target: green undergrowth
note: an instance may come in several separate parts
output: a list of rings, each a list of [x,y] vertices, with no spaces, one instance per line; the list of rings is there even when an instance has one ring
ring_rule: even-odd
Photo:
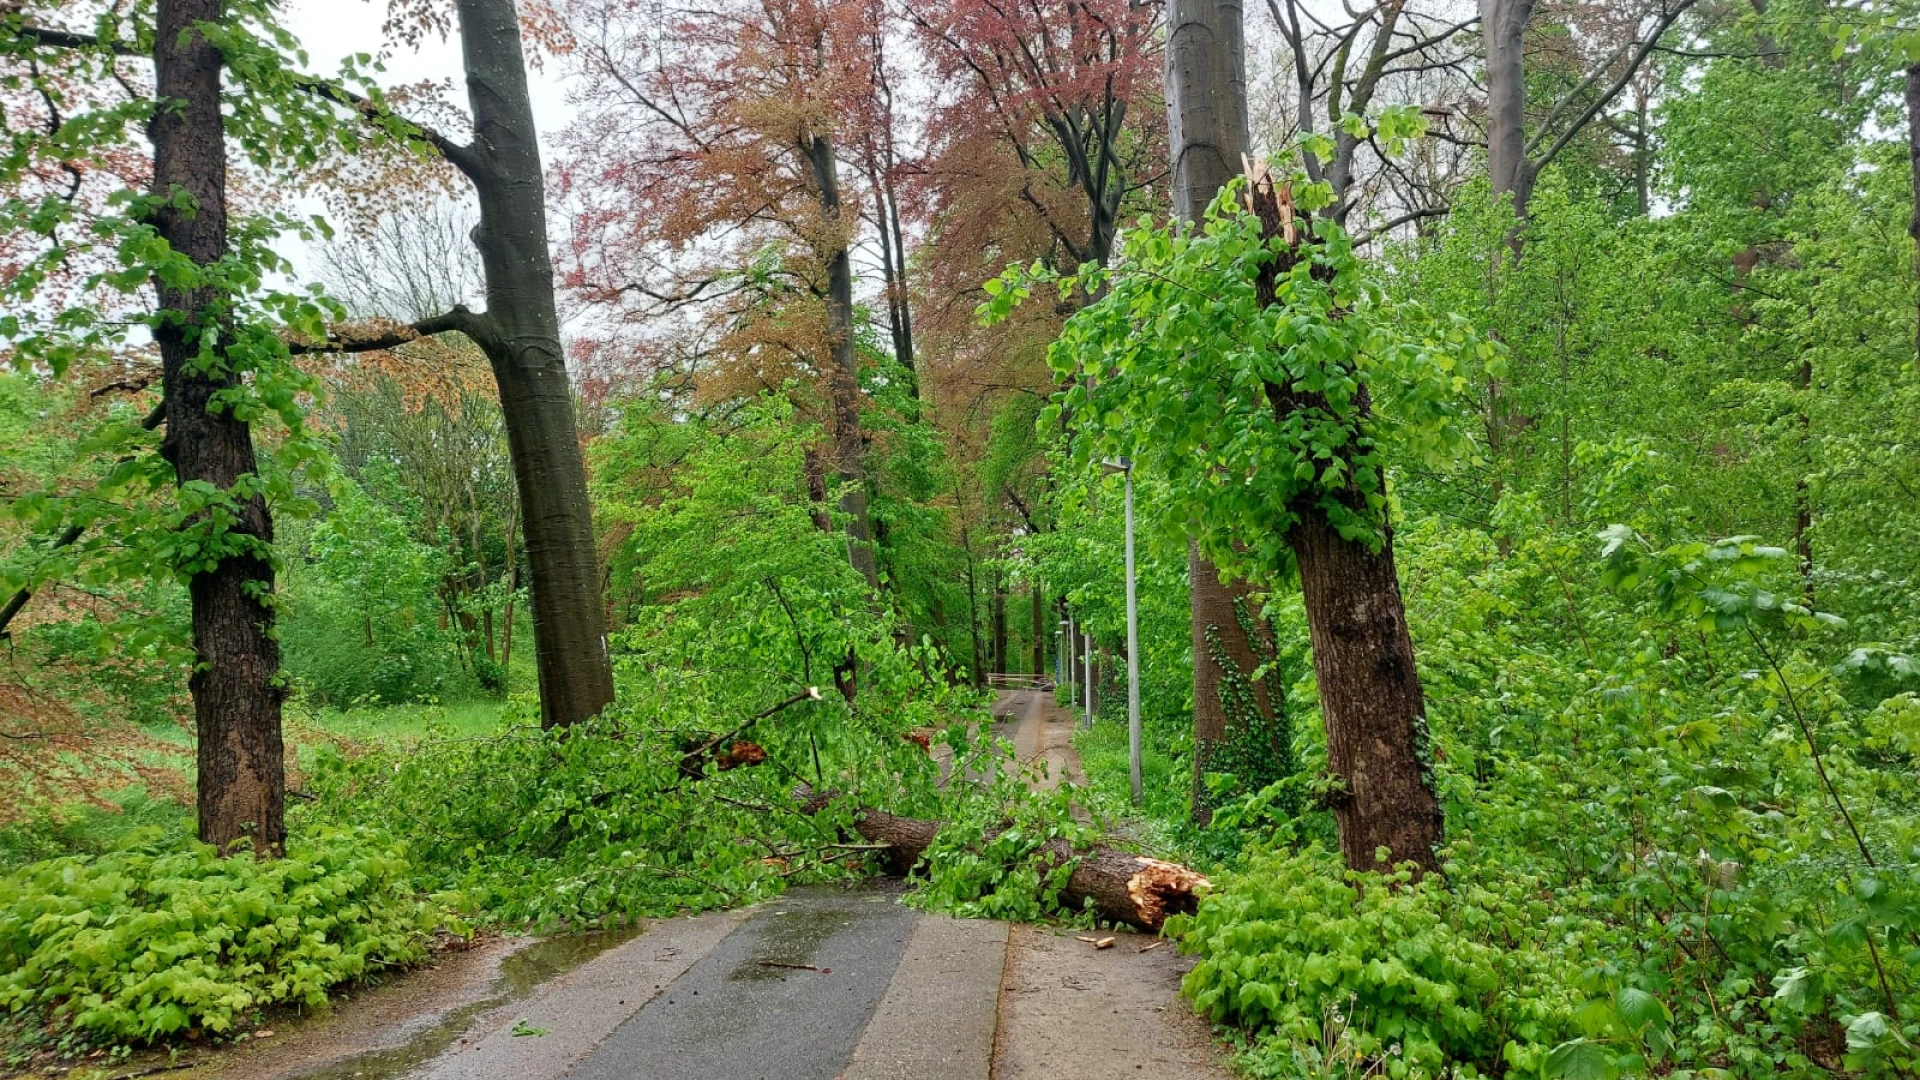
[[[1791,555],[1748,538],[1656,544],[1624,529],[1608,530],[1596,569],[1609,591],[1570,615],[1556,579],[1590,541],[1540,533],[1504,556],[1476,533],[1423,524],[1401,534],[1409,606],[1435,740],[1435,780],[1448,816],[1443,872],[1416,885],[1395,874],[1347,872],[1335,850],[1331,814],[1311,807],[1290,817],[1278,785],[1223,801],[1208,831],[1184,825],[1185,777],[1142,805],[1189,853],[1237,847],[1209,869],[1216,884],[1195,915],[1167,929],[1199,960],[1184,989],[1242,1048],[1239,1066],[1253,1077],[1507,1077],[1522,1080],[1909,1078],[1920,1074],[1920,757],[1920,706],[1908,650],[1888,648],[1787,598]],[[1094,791],[1124,791],[1125,763],[1115,725],[1080,736]],[[1302,708],[1293,745],[1308,789],[1326,760],[1320,717]],[[1283,632],[1298,632],[1291,600],[1277,605]]]
[[[222,859],[211,846],[146,835],[108,853],[45,860],[0,880],[0,1004],[15,1017],[11,1054],[16,1059],[49,1041],[66,1050],[93,1044],[127,1045],[196,1032],[219,1036],[233,1032],[270,1005],[321,1005],[332,988],[424,957],[432,934],[459,925],[415,888],[404,847],[389,835],[369,829],[309,831],[292,842],[285,858],[263,862],[244,856]]]

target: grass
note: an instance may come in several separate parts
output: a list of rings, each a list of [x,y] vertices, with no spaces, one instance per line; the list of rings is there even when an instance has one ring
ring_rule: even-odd
[[[511,708],[506,702],[483,699],[451,703],[368,706],[343,709],[329,708],[314,710],[290,708],[290,719],[297,718],[296,728],[307,726],[358,742],[388,742],[423,736],[431,729],[445,731],[457,737],[473,737],[489,734],[499,729]]]
[[[98,854],[124,845],[145,829],[171,834],[191,833],[194,828],[193,807],[178,796],[137,784],[104,793],[110,807],[76,804],[0,827],[0,875],[32,862],[68,855]],[[513,707],[495,699],[449,703],[314,709],[290,701],[286,711],[286,736],[296,761],[306,761],[318,746],[343,739],[358,743],[392,743],[421,738],[431,731],[460,739],[488,735],[503,727]],[[182,757],[153,757],[149,764],[164,769],[191,769],[190,738],[184,729],[171,723],[140,728],[147,737],[190,751]],[[179,792],[191,792],[191,785],[182,783]]]

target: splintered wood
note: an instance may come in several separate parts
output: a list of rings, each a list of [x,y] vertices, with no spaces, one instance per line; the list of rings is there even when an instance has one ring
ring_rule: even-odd
[[[1169,914],[1190,913],[1196,909],[1198,898],[1212,886],[1205,876],[1183,866],[1147,857],[1139,857],[1140,870],[1128,880],[1126,888],[1140,915],[1138,925],[1158,927]]]

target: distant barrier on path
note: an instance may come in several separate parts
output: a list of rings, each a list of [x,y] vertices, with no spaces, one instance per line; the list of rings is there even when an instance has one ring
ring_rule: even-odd
[[[1050,691],[1056,687],[1053,679],[1045,674],[1009,673],[990,673],[986,675],[987,685],[992,689],[1015,690]]]

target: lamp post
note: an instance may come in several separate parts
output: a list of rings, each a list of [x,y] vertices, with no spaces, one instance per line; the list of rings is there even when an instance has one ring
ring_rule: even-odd
[[[1139,652],[1137,626],[1137,597],[1134,532],[1133,491],[1131,480],[1132,461],[1126,458],[1104,460],[1103,467],[1110,473],[1119,472],[1124,478],[1125,534],[1125,565],[1127,633],[1129,763],[1132,799],[1137,805],[1142,795],[1142,726],[1139,703]]]
[[[1083,663],[1084,683],[1083,687],[1084,725],[1091,728],[1094,721],[1094,684],[1093,663],[1094,643],[1090,633],[1083,633]]]
[[[1078,672],[1076,655],[1078,647],[1078,639],[1070,608],[1068,616],[1062,623],[1066,631],[1066,652],[1063,661],[1068,698],[1067,705],[1071,707],[1078,704],[1076,683]]]

